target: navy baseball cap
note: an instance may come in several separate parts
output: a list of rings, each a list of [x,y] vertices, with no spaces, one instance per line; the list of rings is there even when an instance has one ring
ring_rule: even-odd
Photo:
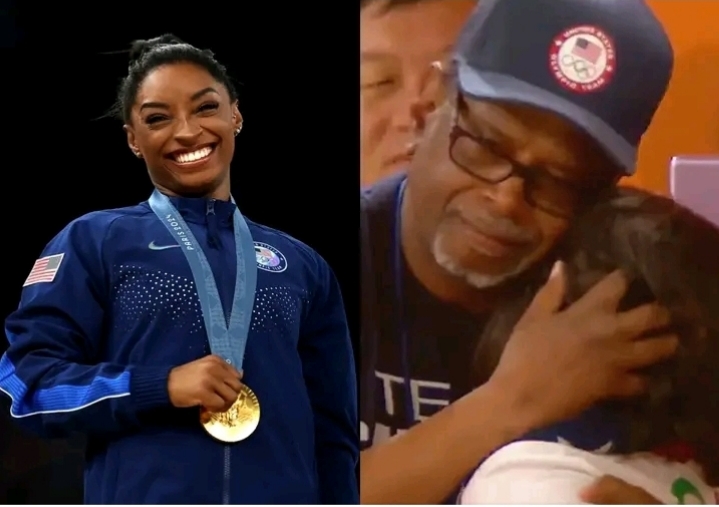
[[[482,100],[505,101],[533,106],[558,114],[574,124],[593,138],[626,173],[631,175],[635,171],[638,146],[666,91],[672,73],[674,56],[668,36],[644,0],[481,0],[459,36],[454,57],[459,90],[467,97]]]

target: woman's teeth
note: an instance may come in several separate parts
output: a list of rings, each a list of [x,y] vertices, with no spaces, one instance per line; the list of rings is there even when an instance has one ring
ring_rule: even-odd
[[[180,163],[188,163],[195,162],[208,157],[212,152],[214,148],[212,147],[206,147],[192,152],[179,154],[174,156],[175,160]]]

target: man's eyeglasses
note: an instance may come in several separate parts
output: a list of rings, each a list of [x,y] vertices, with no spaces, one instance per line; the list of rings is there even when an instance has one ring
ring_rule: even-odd
[[[516,175],[524,180],[524,197],[528,204],[559,218],[569,218],[575,211],[581,202],[586,189],[553,176],[544,169],[526,166],[501,153],[493,141],[473,134],[459,126],[456,114],[450,134],[449,153],[451,161],[466,173],[488,184],[498,184]]]

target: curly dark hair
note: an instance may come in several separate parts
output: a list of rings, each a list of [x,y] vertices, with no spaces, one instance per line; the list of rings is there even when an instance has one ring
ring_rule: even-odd
[[[565,263],[566,305],[575,302],[604,276],[620,268],[632,282],[618,309],[625,310],[656,300],[671,312],[673,330],[679,336],[680,344],[675,358],[647,369],[651,385],[646,395],[632,400],[607,403],[609,409],[619,411],[628,422],[629,453],[649,451],[671,442],[679,441],[688,443],[697,452],[696,459],[712,484],[719,484],[719,228],[668,198],[631,188],[614,188],[574,219],[555,255]],[[477,384],[486,382],[496,367],[505,344],[514,327],[548,274],[548,266],[543,266],[522,295],[495,312],[480,338],[474,357],[474,371]]]

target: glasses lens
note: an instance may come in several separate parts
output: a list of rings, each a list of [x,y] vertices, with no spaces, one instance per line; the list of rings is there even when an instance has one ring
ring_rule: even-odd
[[[474,176],[485,181],[492,183],[499,182],[506,178],[512,171],[512,166],[510,162],[503,157],[499,156],[479,142],[466,135],[460,135],[455,138],[450,151],[450,155],[454,163]]]
[[[488,143],[483,143],[463,132],[456,132],[450,147],[450,157],[455,164],[466,172],[479,179],[488,183],[498,183],[504,180],[513,173],[525,180],[525,188],[528,200],[530,204],[550,214],[561,217],[566,217],[572,214],[579,204],[580,198],[580,192],[572,186],[545,173],[542,169],[524,168],[512,163],[509,159],[494,151]]]
[[[562,217],[566,217],[572,214],[576,209],[579,204],[581,195],[579,190],[542,172],[536,172],[531,180],[525,182],[527,192],[532,202],[539,208],[551,214]]]

